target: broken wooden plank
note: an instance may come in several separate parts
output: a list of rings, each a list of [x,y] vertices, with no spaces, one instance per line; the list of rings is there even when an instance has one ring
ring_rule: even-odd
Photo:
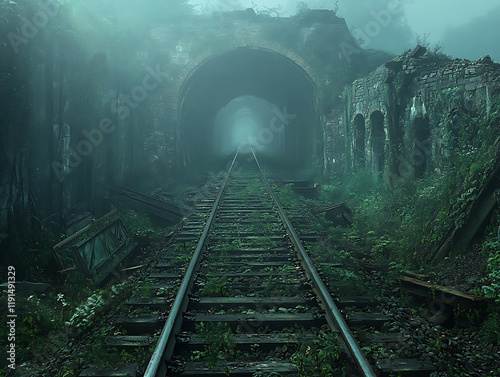
[[[157,216],[171,222],[177,222],[181,221],[186,213],[188,213],[188,209],[176,205],[141,193],[126,189],[115,187],[111,187],[110,192],[112,195],[112,199],[126,203],[132,207],[143,211],[155,216]]]
[[[339,225],[340,226],[348,226],[352,225],[353,221],[352,216],[352,212],[344,202],[325,208],[324,208],[314,213],[319,214],[324,213],[327,220],[332,222],[335,226]]]
[[[424,274],[421,274],[406,270],[404,270],[400,273],[405,276],[406,276],[420,280],[427,280],[428,278],[428,276]]]
[[[476,306],[481,303],[486,302],[485,298],[477,295],[461,292],[455,289],[446,287],[406,276],[401,276],[400,278],[402,287],[408,291],[414,294],[426,297],[436,298],[439,299],[448,305],[455,306],[459,304],[466,304],[470,306]]]

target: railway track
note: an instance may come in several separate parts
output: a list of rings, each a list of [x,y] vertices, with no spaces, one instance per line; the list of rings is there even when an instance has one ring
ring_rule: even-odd
[[[218,189],[212,192],[213,198],[203,200],[185,223],[171,246],[175,252],[161,256],[157,263],[148,270],[140,291],[148,293],[128,299],[128,305],[136,309],[119,319],[116,324],[125,333],[107,338],[108,345],[113,347],[154,349],[146,370],[140,370],[136,364],[123,365],[117,369],[88,369],[81,373],[81,377],[136,376],[154,377],[167,376],[251,376],[306,375],[338,375],[373,376],[379,375],[366,360],[349,326],[354,325],[370,326],[381,319],[373,313],[362,320],[352,313],[349,325],[338,307],[372,306],[371,300],[360,298],[333,299],[267,181],[253,151],[254,166],[246,166],[243,172],[235,172],[238,158],[237,152],[228,173]],[[188,266],[181,268],[178,262],[193,252]]]

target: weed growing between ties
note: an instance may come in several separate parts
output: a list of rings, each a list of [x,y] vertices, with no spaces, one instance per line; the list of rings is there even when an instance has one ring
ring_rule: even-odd
[[[341,361],[342,355],[342,351],[337,338],[334,332],[329,333],[321,332],[318,337],[310,338],[304,338],[299,342],[299,346],[296,352],[290,357],[290,361],[296,365],[300,376],[308,377],[313,376],[347,376],[347,372]]]
[[[226,365],[230,359],[233,359],[236,354],[235,349],[235,335],[227,323],[206,323],[202,322],[196,325],[196,332],[206,344],[203,351],[194,351],[192,357],[192,361],[204,361],[210,367]]]
[[[204,282],[200,282],[199,294],[204,296],[215,297],[230,297],[230,281],[228,277],[222,276],[207,276],[206,281]]]

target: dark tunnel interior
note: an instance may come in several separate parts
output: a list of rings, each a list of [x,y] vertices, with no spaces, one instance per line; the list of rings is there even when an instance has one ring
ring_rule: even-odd
[[[311,162],[313,148],[313,141],[318,120],[316,92],[315,84],[306,72],[292,60],[273,51],[261,48],[242,47],[236,48],[202,63],[184,83],[181,89],[180,112],[181,132],[179,142],[183,161],[186,165],[219,158],[231,154],[236,140],[240,140],[243,133],[256,150],[278,164],[285,165]],[[242,123],[254,123],[247,127]]]

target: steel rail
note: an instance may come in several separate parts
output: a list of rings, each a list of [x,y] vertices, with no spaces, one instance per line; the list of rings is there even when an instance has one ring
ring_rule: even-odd
[[[233,159],[223,184],[214,203],[209,216],[188,268],[180,286],[171,309],[161,333],[160,338],[148,364],[144,377],[157,377],[166,373],[166,365],[161,361],[170,359],[172,355],[175,344],[175,336],[179,330],[182,323],[182,314],[186,309],[188,302],[188,291],[194,280],[196,271],[199,269],[202,253],[211,227],[213,222],[226,186],[238,155],[240,149],[239,147]]]
[[[316,293],[322,302],[326,314],[327,320],[331,327],[338,329],[348,349],[364,377],[375,377],[376,375],[371,366],[365,358],[350,329],[339,310],[308,255],[292,225],[279,202],[266,178],[252,147],[251,150],[258,168],[263,178],[264,183],[269,193],[273,200],[279,216],[282,220],[289,235],[298,252],[304,268],[308,277],[312,280]]]

